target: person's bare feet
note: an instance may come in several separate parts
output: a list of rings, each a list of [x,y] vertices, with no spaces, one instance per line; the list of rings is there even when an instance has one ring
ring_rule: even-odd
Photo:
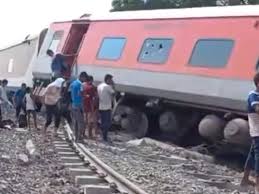
[[[43,135],[45,136],[43,138],[44,142],[48,142],[48,138],[47,135]]]
[[[47,132],[47,128],[45,127],[44,126],[41,130],[41,131],[44,136]]]
[[[57,138],[58,137],[58,133],[56,132],[54,132],[53,137],[53,138]]]
[[[255,182],[252,181],[248,179],[242,179],[240,186],[244,187],[249,186],[255,186]]]

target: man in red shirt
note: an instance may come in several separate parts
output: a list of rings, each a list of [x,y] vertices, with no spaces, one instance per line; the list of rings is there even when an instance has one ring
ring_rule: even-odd
[[[92,76],[88,76],[86,83],[85,83],[83,88],[84,104],[84,108],[86,115],[86,122],[87,120],[89,138],[93,138],[93,132],[95,137],[96,136],[97,124],[97,118],[98,102],[98,98],[97,89],[93,84],[93,78]]]

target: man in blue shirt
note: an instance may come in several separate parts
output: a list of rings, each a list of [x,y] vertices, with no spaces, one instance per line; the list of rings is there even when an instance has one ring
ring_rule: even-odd
[[[55,55],[53,51],[51,50],[47,50],[47,55],[51,57],[52,58],[51,69],[53,74],[53,78],[55,79],[61,77],[63,77],[63,73],[67,70],[67,68],[65,64],[64,59],[65,56],[61,54],[60,53]]]
[[[241,183],[242,186],[250,184],[255,186],[255,194],[259,194],[259,73],[257,73],[254,77],[254,83],[256,87],[256,89],[255,90],[250,92],[248,96],[247,104],[248,114],[249,130],[252,141],[251,147],[248,156],[245,166],[244,176]],[[255,183],[250,180],[249,181],[250,170],[254,170],[256,175],[256,179]]]
[[[20,86],[22,87],[15,92],[13,102],[16,109],[16,116],[17,120],[20,114],[21,110],[21,108],[24,112],[25,113],[26,113],[25,104],[23,102],[24,97],[26,93],[26,84],[24,83]]]
[[[82,93],[83,91],[83,87],[82,83],[85,82],[88,76],[86,72],[81,72],[79,78],[72,82],[70,86],[71,95],[72,105],[72,113],[74,125],[74,129],[76,141],[77,142],[82,140],[84,135],[85,127],[84,117],[83,110],[83,97]]]

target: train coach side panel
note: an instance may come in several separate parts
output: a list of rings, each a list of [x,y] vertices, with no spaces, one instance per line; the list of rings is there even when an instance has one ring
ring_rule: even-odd
[[[16,88],[20,87],[21,83],[25,83],[29,86],[32,86],[32,62],[35,58],[35,56],[37,53],[38,37],[36,37],[20,44],[15,45],[0,51],[0,62],[1,68],[0,73],[0,77],[8,79],[10,88]]]
[[[145,95],[209,106],[213,106],[241,111],[245,111],[247,93],[254,87],[251,81],[250,81],[255,72],[255,68],[258,60],[259,46],[254,42],[259,42],[259,31],[256,25],[257,19],[256,17],[219,18],[156,20],[114,21],[98,21],[91,24],[79,55],[78,60],[78,67],[79,71],[85,70],[94,75],[98,81],[102,81],[105,72],[114,74],[118,90],[132,93],[140,95]],[[189,64],[190,59],[195,45],[200,39],[233,40],[233,48],[225,66],[221,68],[217,68],[200,66],[193,66]],[[162,64],[142,63],[138,60],[144,40],[148,38],[168,38],[173,40],[172,48],[166,62]],[[98,53],[103,39],[109,37],[124,37],[126,41],[121,57],[117,60],[108,60],[98,59]]]
[[[0,51],[0,67],[1,65],[0,77],[5,78],[19,77],[24,75],[27,69],[35,50],[37,42],[38,39],[34,39],[29,41]]]

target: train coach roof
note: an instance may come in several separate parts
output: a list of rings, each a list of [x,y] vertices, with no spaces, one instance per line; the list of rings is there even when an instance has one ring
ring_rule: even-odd
[[[26,40],[21,41],[14,43],[12,43],[12,44],[1,47],[0,46],[0,51],[6,50],[12,48],[23,44],[27,44],[28,41],[30,41],[34,40],[38,38],[38,35],[31,35],[27,37]]]
[[[226,6],[196,8],[173,9],[148,10],[140,11],[129,11],[111,12],[91,15],[88,19],[93,21],[104,20],[127,20],[150,19],[157,19],[180,18],[189,18],[212,17],[227,17],[250,16],[259,16],[259,5],[243,5],[239,6]],[[84,19],[86,18],[81,18]]]

